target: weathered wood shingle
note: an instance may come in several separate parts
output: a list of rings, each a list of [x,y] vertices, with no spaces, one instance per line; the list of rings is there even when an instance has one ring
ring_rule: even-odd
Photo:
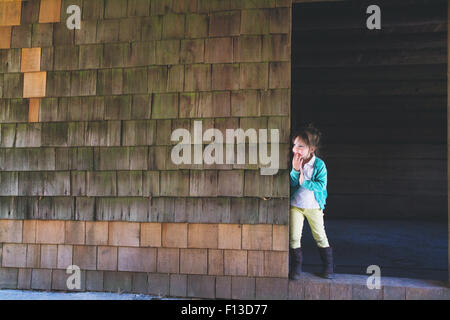
[[[28,122],[28,101],[25,99],[2,99],[0,102],[0,123],[13,123]]]
[[[49,24],[38,24],[39,7],[27,2],[23,5],[22,24],[11,28],[11,49],[0,50],[0,125],[0,196],[1,217],[31,217],[41,219],[212,223],[287,224],[288,195],[287,174],[289,150],[290,64],[290,4],[273,0],[249,1],[191,0],[90,0],[62,0],[60,21]],[[172,147],[177,143],[170,140],[172,131],[181,128],[191,131],[197,120],[203,120],[203,129],[216,128],[225,135],[225,129],[273,128],[281,130],[280,165],[283,170],[275,176],[260,176],[259,165],[239,164],[189,164],[175,165],[171,160]],[[21,63],[22,48],[41,48],[39,71],[46,71],[46,87],[40,103],[38,123],[28,123],[29,101],[23,98],[24,76],[20,71],[28,65]],[[68,15],[64,9],[71,3],[82,7],[82,29],[70,30],[64,25]]]
[[[123,121],[123,125],[122,140],[124,146],[133,146],[152,145],[155,143],[156,135],[156,120],[133,120],[131,121]]]

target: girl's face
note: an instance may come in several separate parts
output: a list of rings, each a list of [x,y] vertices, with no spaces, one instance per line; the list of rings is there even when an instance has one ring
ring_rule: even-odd
[[[293,149],[292,150],[294,154],[299,154],[301,158],[306,159],[308,159],[311,153],[314,152],[315,149],[316,148],[307,146],[305,142],[299,137],[297,137],[294,141]]]

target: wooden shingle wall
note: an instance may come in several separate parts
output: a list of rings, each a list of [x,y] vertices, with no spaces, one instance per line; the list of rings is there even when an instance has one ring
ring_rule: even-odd
[[[189,275],[287,278],[288,267],[288,178],[290,118],[290,89],[291,1],[273,0],[69,0],[0,1],[0,268],[3,284],[12,268],[20,268],[21,281],[32,281],[31,288],[61,289],[56,284],[62,282],[64,269],[71,263],[79,265],[83,271],[110,272],[112,277],[121,277],[123,272],[171,273],[174,278]],[[280,129],[280,171],[274,176],[261,176],[259,165],[174,165],[169,155],[175,143],[170,141],[171,132],[178,128],[192,129],[195,120],[202,120],[203,129],[216,128],[225,133],[226,128]],[[68,5],[78,5],[81,9],[81,30],[69,30],[66,25]]]
[[[44,14],[38,10],[59,8],[57,2],[46,0],[40,6],[34,1],[23,1],[20,24],[1,31],[11,36],[8,49],[0,50],[0,65],[2,89],[0,104],[0,165],[1,173],[0,186],[1,218],[74,219],[125,220],[147,222],[275,223],[287,224],[287,184],[290,84],[290,3],[285,1],[64,1],[60,4],[61,18],[59,22],[45,23],[53,13]],[[228,128],[277,128],[281,130],[280,171],[276,176],[259,176],[256,165],[177,166],[170,162],[171,132],[177,128],[191,128],[197,119],[202,119],[204,129],[214,127],[224,132]],[[82,30],[67,30],[65,7],[75,2],[82,7]],[[64,210],[49,214],[49,207],[54,208],[60,200],[71,205]],[[201,207],[204,213],[191,217],[184,215],[192,206]],[[77,203],[84,203],[83,214],[77,214]],[[208,180],[207,188],[193,189],[194,184],[205,186]]]

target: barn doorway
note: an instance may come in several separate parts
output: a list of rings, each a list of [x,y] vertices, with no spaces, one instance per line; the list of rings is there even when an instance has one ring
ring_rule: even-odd
[[[422,279],[448,280],[447,123],[447,0],[384,0],[299,3],[293,5],[291,129],[310,121],[323,132],[321,157],[328,167],[328,196],[325,212],[325,224],[330,243],[334,248],[337,273],[366,274],[368,265],[379,265],[383,276],[408,277]],[[304,250],[304,271],[315,272],[320,266],[320,259],[308,227],[305,227],[302,243]],[[375,3],[381,8],[381,30],[370,30],[366,27],[367,7]]]

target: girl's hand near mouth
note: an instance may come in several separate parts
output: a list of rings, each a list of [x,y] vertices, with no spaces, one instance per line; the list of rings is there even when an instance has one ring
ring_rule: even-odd
[[[297,171],[301,171],[302,169],[302,165],[303,159],[301,159],[300,154],[296,153],[294,153],[292,165],[295,170]]]
[[[300,160],[300,169],[299,184],[302,185],[304,181],[303,166],[304,160],[302,157]]]

